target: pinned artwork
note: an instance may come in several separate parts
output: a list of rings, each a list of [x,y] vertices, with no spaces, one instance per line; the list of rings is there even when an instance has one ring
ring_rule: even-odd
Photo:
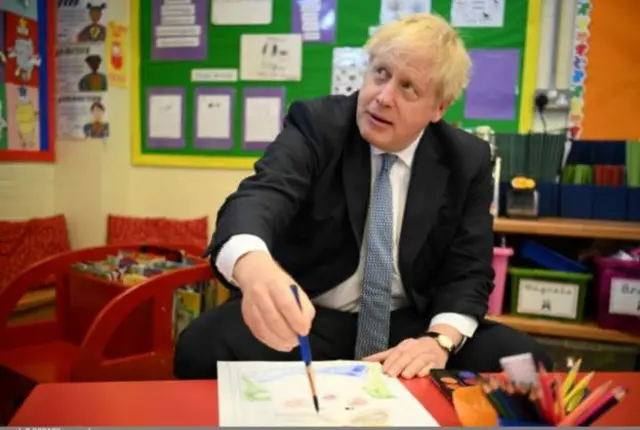
[[[366,54],[363,48],[342,47],[333,49],[331,94],[349,95],[358,90],[362,85],[368,62]]]
[[[247,81],[300,81],[302,76],[302,34],[271,34],[267,35],[251,34],[242,34],[241,39],[241,61],[240,73],[241,79]]]
[[[369,426],[416,426],[428,427],[439,426],[435,420],[406,389],[399,380],[383,375],[380,364],[351,361],[325,361],[313,363],[320,408],[319,414],[314,409],[303,362],[218,362],[218,379],[220,418],[220,426]]]
[[[389,22],[403,18],[411,14],[429,12],[431,11],[431,0],[381,0],[380,17],[380,24],[385,24]]]

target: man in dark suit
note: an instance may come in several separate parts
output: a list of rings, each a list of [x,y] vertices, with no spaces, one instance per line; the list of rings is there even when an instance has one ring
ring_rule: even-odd
[[[370,64],[360,91],[352,96],[330,96],[292,103],[282,131],[256,164],[254,174],[245,179],[221,207],[209,251],[214,271],[232,292],[232,299],[196,319],[180,336],[175,352],[174,371],[177,378],[215,378],[217,361],[254,360],[300,360],[296,334],[309,335],[314,360],[357,359],[381,362],[388,375],[425,376],[433,368],[451,367],[479,371],[500,371],[499,358],[528,351],[548,365],[544,350],[529,336],[484,319],[493,285],[493,232],[489,209],[492,199],[492,170],[489,144],[447,124],[441,119],[449,104],[458,97],[467,83],[470,61],[460,38],[445,20],[423,13],[384,26],[367,42]],[[299,288],[302,305],[298,307],[290,286]]]

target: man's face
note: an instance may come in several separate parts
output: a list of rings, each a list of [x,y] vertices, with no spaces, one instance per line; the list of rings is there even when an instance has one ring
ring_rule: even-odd
[[[97,107],[94,107],[92,111],[94,121],[100,121],[103,119],[104,115],[104,111],[101,109]]]
[[[369,67],[358,96],[357,123],[362,137],[371,144],[384,151],[399,151],[411,144],[419,134],[429,123],[440,120],[446,108],[438,99],[435,89],[430,83],[430,65],[433,61],[428,53],[415,53],[397,50],[386,50],[376,54]]]

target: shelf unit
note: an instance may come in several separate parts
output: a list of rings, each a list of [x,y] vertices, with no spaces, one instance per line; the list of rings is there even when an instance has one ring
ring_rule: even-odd
[[[575,219],[558,218],[514,219],[499,217],[494,220],[494,232],[500,234],[522,234],[531,235],[620,240],[640,241],[640,222],[633,222]],[[579,324],[507,315],[487,317],[489,319],[504,324],[518,330],[532,334],[587,340],[640,345],[640,337],[614,330],[602,329],[591,323]]]
[[[501,315],[499,316],[488,316],[487,319],[504,324],[515,329],[526,333],[546,336],[567,338],[596,341],[600,341],[624,344],[640,345],[640,336],[625,333],[614,330],[600,328],[592,323],[585,323],[581,324],[539,319],[508,315]]]
[[[522,234],[600,239],[631,240],[640,240],[640,222],[609,221],[576,219],[556,218],[522,219],[514,219],[499,217],[494,220],[494,232],[504,234]]]

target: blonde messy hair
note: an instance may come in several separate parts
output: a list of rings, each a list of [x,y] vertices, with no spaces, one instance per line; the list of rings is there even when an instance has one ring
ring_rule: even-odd
[[[418,13],[406,17],[400,20],[393,21],[381,27],[370,38],[364,47],[371,60],[381,51],[389,49],[401,49],[419,52],[430,51],[433,59],[431,74],[431,79],[441,100],[452,102],[459,97],[468,84],[471,65],[471,60],[462,40],[456,30],[445,20],[439,16],[427,13]]]

